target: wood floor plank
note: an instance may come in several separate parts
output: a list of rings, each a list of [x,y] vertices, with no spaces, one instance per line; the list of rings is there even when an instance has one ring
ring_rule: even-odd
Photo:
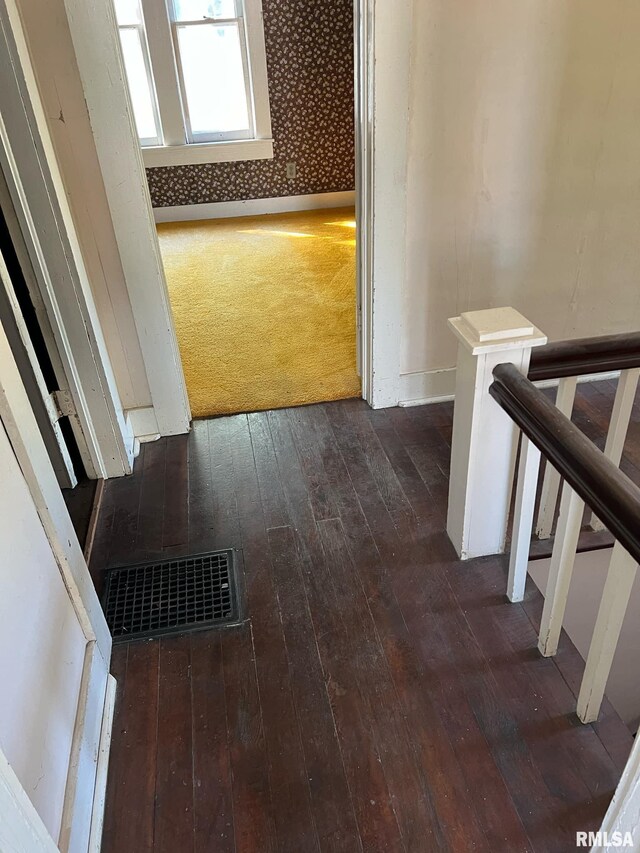
[[[232,775],[232,791],[236,850],[240,853],[268,852],[277,850],[275,828],[266,767],[267,763],[261,705],[255,667],[255,656],[249,624],[237,628],[228,628],[222,636],[223,665],[227,713],[227,729]]]
[[[292,688],[310,786],[313,814],[321,850],[350,851],[361,847],[330,702],[325,686],[318,649],[302,575],[302,564],[290,527],[278,526],[277,521],[290,520],[267,415],[250,416],[256,467],[265,514],[273,524],[269,534],[274,576],[291,675]],[[280,456],[280,463],[287,470],[287,463],[294,467],[298,461],[294,445],[289,443],[289,460]],[[302,504],[307,509],[309,529],[314,529],[309,502],[303,499]],[[262,428],[256,433],[254,429],[259,418]]]
[[[269,419],[291,517],[296,531],[299,549],[304,567],[302,573],[305,583],[324,672],[338,732],[346,772],[364,850],[387,849],[404,849],[400,832],[380,757],[371,732],[372,722],[370,704],[362,701],[359,684],[353,681],[349,659],[347,628],[337,614],[336,593],[327,567],[320,537],[307,495],[306,484],[288,421],[280,412],[273,412]]]
[[[295,531],[298,548],[305,567],[305,571],[309,571],[314,559],[322,561],[323,554],[306,480],[302,470],[290,423],[285,413],[280,411],[268,412],[268,419],[282,484],[285,496],[287,510],[291,525]]]
[[[547,832],[555,811],[553,796],[557,796],[575,807],[591,802],[591,795],[572,762],[563,755],[563,745],[560,738],[554,745],[550,738],[553,728],[543,697],[536,695],[531,678],[520,678],[521,671],[535,668],[535,659],[518,657],[514,650],[497,647],[494,636],[488,647],[489,634],[485,634],[485,616],[493,599],[481,598],[485,603],[482,620],[476,620],[476,611],[470,608],[465,588],[466,575],[449,573],[437,596],[434,589],[432,601],[439,609],[457,603],[465,618],[458,620],[455,633],[466,652],[470,664],[465,671],[465,692],[473,706],[476,715],[527,831],[536,849],[561,851],[576,840],[571,831],[564,832],[555,826],[554,833]],[[512,609],[497,595],[496,606],[502,607],[501,622],[506,621],[517,608]],[[509,656],[513,659],[507,675],[500,664]],[[539,723],[549,727],[537,730],[531,723]],[[488,629],[495,633],[495,627],[487,620]],[[449,581],[453,586],[453,597],[449,589]]]
[[[288,524],[288,516],[284,494],[281,483],[268,421],[268,416],[266,412],[248,414],[248,421],[249,425],[264,518],[267,529],[280,527]]]
[[[318,851],[318,842],[311,813],[309,782],[291,690],[289,667],[278,602],[273,582],[273,573],[248,420],[244,416],[227,421],[230,432],[230,458],[233,466],[237,505],[245,566],[248,611],[251,615],[257,677],[259,686],[267,761],[267,770],[278,848],[285,853],[296,853],[300,850]]]
[[[213,850],[225,853],[235,852],[235,834],[232,795],[231,769],[227,734],[226,703],[222,657],[222,637],[220,632],[199,632],[191,635],[191,678],[193,730],[193,767],[194,853],[208,853]]]
[[[375,629],[380,635],[395,686],[401,693],[394,695],[387,671],[378,672],[375,679],[380,691],[385,684],[387,696],[376,695],[371,704],[377,718],[378,731],[390,735],[394,755],[385,754],[387,776],[393,790],[402,789],[404,795],[392,796],[398,808],[398,816],[408,838],[418,825],[423,838],[435,838],[440,849],[445,849],[446,843],[440,833],[428,784],[417,756],[407,749],[407,733],[402,731],[402,725],[394,714],[396,707],[402,716],[408,716],[407,685],[405,677],[410,668],[406,664],[406,627],[394,597],[380,569],[380,559],[352,484],[327,420],[318,421],[318,447],[312,463],[324,468],[335,492],[341,516],[347,526],[350,554],[362,574],[359,579],[341,556],[344,547],[333,553],[328,563],[342,566],[334,574],[334,582],[339,590],[338,600],[350,600],[360,584],[361,606],[365,594],[371,609],[365,616],[365,622],[375,613]],[[386,533],[395,534],[390,518],[378,494],[379,508],[387,519]],[[400,758],[403,769],[396,778],[394,758]],[[378,493],[366,489],[367,507],[372,510],[370,499]],[[423,693],[422,682],[417,679],[411,687]],[[345,588],[344,581],[347,574],[352,586]],[[419,813],[411,812],[412,807],[419,807]],[[420,709],[420,725],[425,721]],[[382,738],[382,748],[388,744]]]
[[[162,545],[165,555],[173,555],[184,554],[188,548],[189,474],[189,436],[181,435],[165,439],[167,445],[165,470]]]
[[[273,807],[269,784],[267,747],[252,628],[248,619],[241,627],[228,629],[221,635],[223,667],[227,708],[227,732],[231,771],[236,851],[278,850]],[[240,508],[251,514],[261,511],[260,499],[246,493],[237,475],[236,463],[239,467],[238,448],[243,437],[248,464],[253,459],[247,419],[245,415],[214,419],[209,424],[209,444],[212,470],[215,456],[217,513],[211,527],[216,547],[227,547],[232,542],[242,549],[237,555],[243,597],[249,609],[254,601],[260,607],[260,589],[254,585],[257,573],[255,565],[246,563]]]
[[[386,454],[394,469],[404,492],[418,520],[431,527],[434,521],[435,509],[435,502],[424,481],[418,472],[411,458],[402,444],[388,414],[385,410],[372,410],[366,413]]]
[[[230,436],[231,426],[236,422],[234,418],[225,417],[213,419],[208,422],[209,447],[212,487],[211,492],[211,547],[221,549],[242,548],[242,539],[237,501],[234,469],[231,457]]]
[[[292,530],[289,526],[269,529],[270,548],[291,677],[291,684],[301,737],[309,783],[314,821],[321,850],[348,853],[362,849],[330,700],[327,690],[309,606],[300,573],[302,569]]]
[[[408,602],[405,606],[410,629],[420,632],[434,669],[444,687],[450,689],[452,668],[456,673],[455,679],[456,701],[471,708],[477,725],[488,745],[493,761],[504,781],[505,792],[515,807],[534,849],[548,849],[541,842],[539,836],[552,818],[553,810],[545,780],[518,725],[519,716],[511,695],[507,698],[493,678],[489,664],[467,623],[467,613],[461,609],[448,588],[448,580],[434,566],[430,567],[431,580],[427,599],[421,594],[419,570],[416,574],[416,585],[407,584],[407,596],[416,608],[415,615],[411,616]],[[419,613],[425,611],[429,614],[425,623],[424,616],[421,624]],[[435,552],[437,545],[434,540],[429,547]],[[495,832],[497,827],[494,823],[491,829]],[[495,802],[495,792],[491,801]]]
[[[599,448],[603,450],[606,442],[612,401],[607,396],[599,386],[599,382],[581,383],[579,392],[576,396],[576,410],[574,414],[574,422],[589,435]],[[628,437],[620,466],[623,471],[635,483],[640,483],[640,453],[637,441],[633,441],[634,424],[632,420],[629,425]]]
[[[108,550],[106,554],[105,567],[115,566],[135,562],[138,521],[140,509],[140,499],[145,466],[146,450],[146,445],[142,445],[137,464],[137,475],[106,482],[106,487],[111,494],[114,509]]]
[[[191,670],[190,637],[168,637],[154,642],[160,646],[159,663],[157,750],[155,805],[155,827],[154,850],[160,853],[173,853],[178,850],[188,853],[194,849],[193,778]]]
[[[159,677],[159,642],[129,643],[127,654],[127,667],[124,688],[119,703],[112,740],[112,755],[110,760],[108,785],[109,799],[106,823],[109,829],[105,834],[103,845],[104,853],[124,853],[128,851],[139,853],[157,850],[155,834],[155,806],[157,739],[159,707],[158,699]],[[116,656],[121,654],[120,648],[115,648]]]
[[[337,517],[337,510],[330,485],[327,480],[323,469],[313,464],[311,456],[317,445],[317,438],[314,427],[315,423],[315,417],[309,418],[303,408],[287,410],[290,427],[295,438],[295,443],[299,456],[301,468],[305,475],[308,493],[308,498],[316,520],[330,519]]]
[[[189,440],[188,511],[188,536],[189,552],[194,553],[203,552],[212,549],[213,533],[213,488],[209,439],[209,429],[207,421],[195,420]]]
[[[354,439],[358,441],[374,482],[389,514],[398,530],[403,531],[408,527],[413,527],[416,519],[413,509],[405,494],[394,467],[383,448],[378,437],[364,411],[357,401],[349,401],[350,405],[344,407]],[[336,418],[332,423],[336,429]]]
[[[354,534],[362,527],[357,522],[350,496],[344,489],[345,477],[336,476],[336,481],[343,484],[342,515],[354,558],[360,565],[363,554],[367,555],[361,574],[371,602],[376,604],[376,620],[381,637],[386,644],[388,659],[396,665],[394,669],[395,680],[414,733],[414,743],[424,767],[428,768],[430,790],[438,818],[446,833],[461,850],[484,845],[483,822],[473,810],[469,811],[468,787],[464,777],[465,762],[455,756],[448,735],[423,686],[429,683],[429,675],[410,651],[413,643],[407,633],[406,616],[400,610],[391,578],[396,578],[403,567],[396,556],[400,544],[394,540],[393,524],[380,495],[370,490],[357,444],[340,438],[339,432],[337,442],[375,541],[380,560],[375,558],[366,539],[356,540]],[[384,569],[385,561],[394,567],[389,574]]]
[[[416,756],[406,727],[404,709],[390,674],[382,646],[377,635],[377,628],[348,552],[341,520],[329,520],[319,525],[328,565],[336,588],[339,611],[349,628],[350,652],[354,677],[358,679],[364,700],[369,704],[376,747],[383,767],[403,841],[407,850],[415,849],[422,842],[444,851],[448,846],[436,815],[432,797],[425,796],[416,762]]]
[[[135,546],[136,560],[142,562],[154,559],[162,555],[163,543],[163,530],[167,453],[167,439],[160,439],[155,442],[148,443],[145,447],[144,465],[140,493]]]

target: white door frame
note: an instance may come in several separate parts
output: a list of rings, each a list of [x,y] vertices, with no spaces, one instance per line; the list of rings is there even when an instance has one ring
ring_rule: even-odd
[[[358,286],[361,333],[359,356],[364,398],[374,407],[398,405],[402,322],[402,293],[405,271],[406,172],[411,28],[411,2],[402,0],[393,5],[376,0],[355,0],[357,182],[358,186]],[[145,432],[169,435],[188,431],[190,414],[141,154],[134,128],[111,6],[107,1],[88,3],[84,0],[64,0],[105,186],[151,392],[153,409],[145,412]],[[79,417],[93,456],[108,432],[122,433],[126,460],[133,431],[131,424],[135,411],[126,419],[117,405],[92,411],[78,399]],[[65,320],[67,335],[79,334],[89,316],[96,329],[95,375],[108,364],[97,320],[90,310],[81,310]],[[78,356],[77,341],[67,342],[69,382],[76,367],[85,366],[85,359]],[[14,0],[0,0],[12,12],[10,28],[19,27]],[[108,366],[98,387],[116,390]],[[118,458],[112,477],[127,471],[127,463]],[[50,198],[65,201],[60,180]],[[41,149],[47,137],[46,128],[37,124]],[[81,398],[83,389],[92,385],[78,380],[75,397]],[[27,68],[22,88],[36,85]],[[94,461],[95,471],[105,471],[107,459]],[[91,436],[92,429],[103,434]],[[24,53],[17,65],[24,64]]]
[[[60,425],[60,414],[53,394],[50,393],[24,317],[2,252],[0,247],[0,322],[5,323],[5,331],[11,343],[12,350],[30,399],[61,488],[73,488],[78,484],[69,450]],[[0,172],[0,183],[3,178]]]
[[[145,171],[126,82],[113,6],[110,1],[64,0],[70,30],[117,242],[147,375],[154,410],[146,413],[146,419],[156,423],[144,429],[164,436],[189,432],[191,415],[169,299]]]
[[[123,411],[83,262],[30,61],[15,0],[0,0],[0,162],[49,319],[75,411],[70,418],[88,475],[94,477],[120,476],[131,471],[135,448],[133,431]]]
[[[402,295],[405,276],[406,240],[406,188],[410,82],[410,58],[412,7],[410,0],[395,0],[394,4],[381,0],[354,0],[356,120],[356,182],[357,194],[358,364],[361,372],[363,397],[374,409],[395,406],[399,402],[402,323]]]
[[[365,400],[375,407],[397,405],[400,391],[401,301],[405,264],[406,162],[411,28],[411,0],[390,4],[375,0],[354,0],[356,159],[358,251],[357,259],[359,340],[357,353]],[[166,435],[187,431],[190,415],[140,147],[135,130],[111,3],[106,1],[89,3],[84,0],[64,0],[68,21],[126,279],[130,284],[130,299],[149,381],[158,433]],[[375,67],[382,63],[385,74],[375,75]],[[404,120],[397,124],[399,110]]]
[[[397,405],[400,391],[401,303],[405,264],[406,169],[411,29],[411,0],[390,4],[375,0],[354,0],[356,160],[358,247],[357,267],[358,283],[359,361],[364,397],[373,407]],[[164,435],[187,432],[191,415],[179,356],[140,147],[137,140],[111,4],[105,0],[89,3],[84,0],[64,0],[69,26],[110,209],[152,397],[153,411],[145,412],[146,430]],[[374,73],[379,65],[385,73]]]
[[[372,332],[372,222],[373,160],[372,121],[371,110],[373,102],[373,0],[354,0],[354,85],[355,107],[356,247],[356,318],[357,340],[357,367],[362,383],[362,397],[371,404],[372,376],[372,354],[371,350]]]

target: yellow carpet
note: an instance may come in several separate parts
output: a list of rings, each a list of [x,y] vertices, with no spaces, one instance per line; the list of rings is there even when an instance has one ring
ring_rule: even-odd
[[[158,232],[193,417],[268,409],[359,396],[361,383],[356,372],[355,295],[355,228],[353,208],[347,208],[220,220],[159,224]]]

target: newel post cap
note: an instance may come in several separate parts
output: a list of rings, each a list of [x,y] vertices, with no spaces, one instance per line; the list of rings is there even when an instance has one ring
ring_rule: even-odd
[[[529,348],[546,344],[548,338],[518,311],[510,307],[502,307],[461,313],[460,316],[448,319],[448,324],[461,343],[473,354],[493,352],[521,348]]]

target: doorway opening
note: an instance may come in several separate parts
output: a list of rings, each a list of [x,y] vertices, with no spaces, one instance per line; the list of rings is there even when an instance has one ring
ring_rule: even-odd
[[[175,1],[166,14],[142,0],[136,18],[140,35],[137,65],[131,45],[131,26],[122,2],[115,3],[133,110],[141,143],[192,413],[197,417],[270,409],[361,396],[358,356],[355,199],[356,169],[354,26],[353,1],[262,3],[258,0],[203,0],[188,4]],[[225,77],[227,93],[200,90],[199,82],[215,73]],[[173,32],[173,51],[163,51],[157,17],[162,16],[163,32]],[[194,50],[193,39],[207,45],[201,54]]]
[[[61,410],[62,400],[60,389],[67,384],[61,381],[61,365],[55,366],[57,352],[52,332],[38,297],[37,286],[27,251],[2,173],[0,174],[0,320],[9,341],[17,366],[80,544],[84,547],[87,540],[96,492],[97,480],[88,478],[81,453],[70,420],[70,412]]]

